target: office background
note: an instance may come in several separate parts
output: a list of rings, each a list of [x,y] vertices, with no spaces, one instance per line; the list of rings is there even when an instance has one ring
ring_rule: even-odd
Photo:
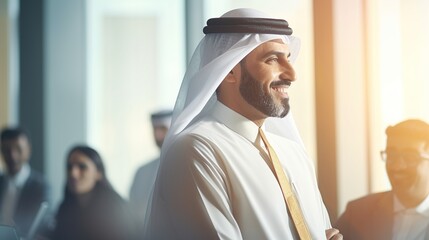
[[[310,157],[314,160],[320,188],[333,221],[344,210],[346,202],[369,193],[389,189],[389,184],[378,152],[384,148],[384,128],[406,118],[419,118],[429,122],[429,69],[426,65],[429,54],[429,33],[426,22],[429,15],[429,2],[424,0],[170,0],[149,1],[143,0],[0,0],[0,126],[20,124],[30,131],[33,143],[32,166],[45,174],[53,188],[52,192],[55,205],[61,200],[65,179],[65,157],[68,149],[75,143],[87,143],[99,150],[106,163],[108,176],[119,193],[126,198],[134,174],[138,167],[156,156],[158,151],[153,141],[149,115],[155,110],[172,108],[190,55],[203,35],[201,30],[207,18],[219,16],[227,10],[240,7],[257,8],[275,17],[287,19],[294,31],[294,35],[301,39],[301,52],[295,64],[298,78],[290,90],[292,111]]]

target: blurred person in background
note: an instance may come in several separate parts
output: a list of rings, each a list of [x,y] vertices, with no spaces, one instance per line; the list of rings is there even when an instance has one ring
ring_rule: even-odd
[[[145,164],[138,169],[136,173],[131,187],[129,196],[130,200],[130,205],[133,211],[137,218],[137,224],[142,227],[144,225],[144,221],[147,207],[151,191],[156,178],[156,174],[158,169],[160,160],[159,156],[148,163]],[[156,144],[160,150],[163,142],[171,123],[172,114],[172,110],[163,110],[151,114],[151,121],[154,139]]]
[[[56,225],[53,234],[52,239],[57,240],[121,240],[134,239],[135,235],[135,224],[131,216],[131,213],[125,200],[123,200],[113,188],[106,177],[104,164],[98,152],[92,148],[84,145],[79,145],[72,148],[68,153],[66,162],[67,180],[65,189],[64,198],[58,210],[56,217]]]
[[[372,194],[353,201],[349,202],[345,211],[337,221],[336,226],[342,233],[345,239],[354,240],[381,240],[385,239],[406,240],[425,240],[429,239],[429,126],[426,122],[415,119],[411,119],[399,123],[386,129],[387,141],[385,150],[381,152],[381,157],[386,163],[386,169],[388,177],[392,187],[390,191]]]
[[[5,173],[0,174],[0,223],[7,225],[14,226],[20,236],[27,236],[29,230],[43,202],[49,203],[49,188],[47,183],[42,174],[31,168],[29,162],[31,155],[31,145],[29,136],[22,128],[16,128],[4,128],[1,132],[1,152],[6,169]],[[41,228],[46,228],[49,221],[47,215],[45,215]]]

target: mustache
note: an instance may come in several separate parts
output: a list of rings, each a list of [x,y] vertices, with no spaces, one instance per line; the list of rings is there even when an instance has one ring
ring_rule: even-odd
[[[270,85],[270,87],[274,87],[279,86],[286,85],[290,86],[292,82],[291,80],[275,80],[277,81],[273,81]]]

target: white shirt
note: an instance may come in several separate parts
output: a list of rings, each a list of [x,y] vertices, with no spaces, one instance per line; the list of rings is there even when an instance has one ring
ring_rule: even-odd
[[[148,204],[150,200],[150,196],[156,177],[159,165],[159,158],[158,158],[146,164],[139,168],[135,175],[130,191],[129,201],[132,209],[138,217],[138,218],[142,222],[138,222],[138,226],[143,225],[144,220],[146,215],[146,211]]]
[[[183,132],[162,159],[153,195],[151,212],[147,224],[148,239],[297,239],[293,224],[288,214],[286,205],[279,185],[268,164],[269,158],[258,134],[258,127],[252,122],[218,102],[212,113]],[[302,148],[296,143],[279,136],[266,132],[268,140],[276,152],[296,194],[313,239],[326,239],[325,229],[330,228],[330,221],[319,192],[312,163]]]
[[[394,218],[393,235],[393,240],[425,240],[429,239],[429,234],[428,230],[429,222],[429,195],[415,208],[410,209],[406,209],[395,196],[394,199]]]
[[[22,188],[30,175],[30,168],[28,164],[25,164],[17,174],[13,176],[6,177],[7,185],[6,189],[3,195],[1,210],[1,222],[9,224],[13,221],[13,218],[17,201],[19,200],[19,195]]]

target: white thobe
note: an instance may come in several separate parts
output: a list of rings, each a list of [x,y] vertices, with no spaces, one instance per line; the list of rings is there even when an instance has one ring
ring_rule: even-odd
[[[269,157],[258,134],[258,128],[256,124],[218,102],[210,114],[181,133],[172,146],[164,153],[154,190],[150,216],[147,223],[148,239],[297,239],[295,230],[284,200],[281,189],[270,167]],[[268,140],[276,152],[296,194],[313,239],[326,239],[325,229],[330,228],[329,218],[318,188],[312,163],[300,145],[282,137],[266,132]]]

